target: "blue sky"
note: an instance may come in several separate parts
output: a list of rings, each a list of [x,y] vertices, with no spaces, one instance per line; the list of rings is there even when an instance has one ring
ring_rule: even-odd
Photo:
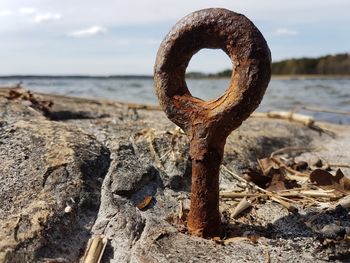
[[[152,74],[155,57],[160,43],[175,22],[187,14],[196,10],[211,7],[223,7],[243,14],[253,21],[265,37],[270,47],[274,61],[292,57],[317,56],[350,51],[350,0],[263,0],[228,0],[224,1],[214,0],[178,0],[174,1],[166,0],[72,0],[68,1],[58,0],[0,0],[0,75],[17,74],[95,74],[99,75],[118,74]],[[220,50],[203,50],[194,56],[187,71],[216,72],[230,67],[230,59]]]

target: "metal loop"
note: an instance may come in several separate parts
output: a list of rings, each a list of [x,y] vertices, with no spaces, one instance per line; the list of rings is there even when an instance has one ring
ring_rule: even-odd
[[[226,136],[234,129],[238,127],[256,108],[262,99],[270,79],[271,71],[271,57],[269,48],[263,36],[250,20],[243,15],[222,8],[214,8],[201,10],[190,14],[182,19],[175,25],[162,42],[158,51],[154,71],[155,89],[161,105],[169,119],[178,125],[187,132],[192,129],[194,125],[204,122],[214,130]],[[188,89],[185,79],[186,69],[191,58],[198,51],[204,48],[222,49],[230,58],[234,65],[229,87],[222,96],[214,100],[206,101],[193,97]]]

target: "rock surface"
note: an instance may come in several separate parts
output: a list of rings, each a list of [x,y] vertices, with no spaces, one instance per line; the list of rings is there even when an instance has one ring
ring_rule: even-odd
[[[182,206],[185,212],[189,207],[189,196],[191,173],[191,163],[188,154],[188,141],[185,135],[160,112],[120,103],[35,94],[38,103],[28,100],[25,96],[11,97],[8,89],[2,89],[0,96],[0,262],[78,262],[84,252],[88,239],[94,235],[103,234],[109,239],[102,262],[241,262],[325,262],[330,260],[341,262],[350,257],[349,243],[337,242],[350,226],[349,211],[342,208],[325,212],[317,208],[300,209],[300,214],[291,214],[286,209],[271,201],[259,203],[229,226],[227,234],[239,238],[225,245],[187,235],[182,226],[173,222]],[[332,130],[334,134],[316,131],[298,124],[280,120],[250,118],[237,130],[230,135],[226,143],[224,165],[234,172],[243,173],[257,166],[257,159],[269,156],[273,151],[290,146],[316,147],[317,151],[309,151],[297,158],[314,163],[317,158],[330,163],[348,163],[350,154],[350,127],[324,124],[327,130]],[[220,175],[220,190],[231,190],[237,187],[237,181],[223,169]],[[224,202],[220,204],[224,221],[228,217],[235,204]],[[137,207],[149,195],[153,200],[142,210]],[[54,102],[47,112],[40,105],[44,101]],[[349,169],[343,169],[344,174],[350,175]],[[330,238],[335,242],[324,242]]]
[[[1,103],[0,146],[0,262],[38,262],[50,257],[61,258],[68,262],[72,262],[82,254],[84,245],[90,236],[90,230],[96,218],[100,203],[100,186],[110,164],[110,153],[108,149],[96,140],[93,136],[74,126],[48,120],[27,106],[15,103],[8,104],[2,96]]]

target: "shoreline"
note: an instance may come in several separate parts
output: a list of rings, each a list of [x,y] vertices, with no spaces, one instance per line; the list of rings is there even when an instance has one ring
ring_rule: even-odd
[[[154,111],[159,112],[163,112],[159,104],[144,103],[140,103],[128,101],[120,101],[111,99],[95,98],[80,96],[73,96],[50,93],[31,91],[27,89],[22,87],[10,86],[0,86],[0,97],[6,97],[11,90],[17,90],[17,89],[21,92],[32,92],[32,94],[38,95],[46,98],[51,101],[62,100],[72,103],[76,103],[81,104],[89,103],[97,105],[106,105],[114,107],[125,107],[129,109],[138,110]],[[293,121],[293,114],[302,116],[302,121],[296,120],[302,123],[306,120],[307,121],[316,122],[319,124],[325,124],[342,126],[346,126],[350,127],[350,123],[339,123],[315,119],[312,116],[312,114],[307,114],[307,115],[296,112],[290,111],[275,110],[269,111],[261,111],[257,110],[252,113],[250,117],[256,118],[260,118],[263,116],[272,118],[288,120]],[[308,112],[325,112],[343,115],[348,115],[348,112],[325,108],[309,107],[304,108]],[[284,115],[282,116],[267,116],[271,114],[274,115]]]
[[[66,95],[51,93],[32,91],[28,89],[21,86],[5,86],[0,85],[0,96],[6,97],[11,90],[17,90],[21,92],[25,91],[29,91],[33,94],[45,97],[53,101],[58,100],[62,100],[69,101],[73,103],[87,103],[109,105],[109,106],[126,107],[129,109],[138,110],[143,110],[163,112],[159,104],[155,103],[141,103],[129,101],[125,101],[102,98],[95,98],[83,96],[78,96]],[[308,119],[310,119],[314,122],[326,124],[333,124],[343,126],[349,126],[350,128],[350,123],[347,122],[343,123],[334,122],[325,120],[321,120],[313,117],[313,114],[305,114],[305,112],[311,112],[315,113],[319,112],[336,114],[345,115],[349,115],[350,112],[334,109],[309,106],[304,106],[306,107],[299,109],[304,111],[304,113],[300,112],[295,112],[291,109],[288,111],[279,109],[267,111],[260,111],[258,108],[253,114],[252,112],[251,117],[257,117],[263,114],[267,115],[276,113],[289,116],[280,118],[284,119],[288,119],[295,113],[300,114]]]
[[[153,75],[4,75],[0,77],[0,79],[29,79],[33,78],[46,79],[55,79],[59,78],[74,79],[136,79],[153,79]],[[331,75],[309,74],[298,74],[294,75],[271,75],[271,79],[284,80],[297,80],[318,79],[326,80],[329,79],[350,79],[350,75]],[[198,77],[192,76],[187,76],[186,79],[226,79],[231,77],[209,76],[202,76]]]

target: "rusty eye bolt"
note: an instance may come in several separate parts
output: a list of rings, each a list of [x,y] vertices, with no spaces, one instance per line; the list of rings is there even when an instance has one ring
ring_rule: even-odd
[[[190,233],[198,236],[207,237],[219,236],[221,231],[221,218],[219,210],[219,170],[222,159],[227,136],[243,122],[257,107],[261,101],[270,80],[271,72],[271,57],[269,48],[263,36],[250,20],[243,15],[222,8],[212,8],[194,12],[177,22],[162,42],[158,51],[154,71],[155,89],[162,108],[169,119],[183,129],[190,140],[190,153],[192,166],[191,204],[187,226]],[[234,64],[230,84],[228,88],[222,96],[214,100],[206,101],[193,97],[188,89],[185,79],[185,72],[191,57],[202,48],[222,49],[230,58]]]

